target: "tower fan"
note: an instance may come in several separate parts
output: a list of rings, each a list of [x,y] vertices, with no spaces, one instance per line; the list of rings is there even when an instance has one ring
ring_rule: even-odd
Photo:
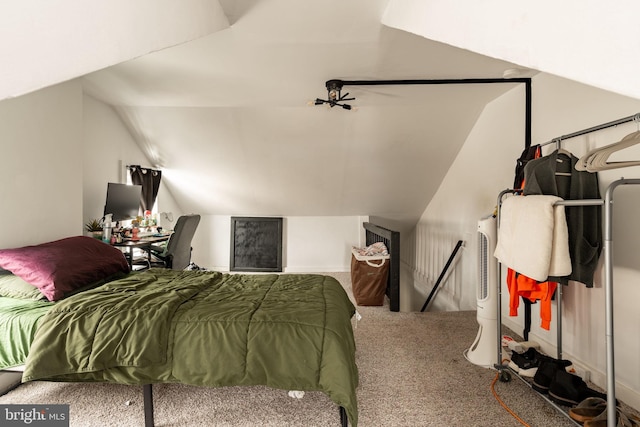
[[[485,367],[490,367],[497,362],[498,335],[497,314],[497,263],[493,255],[495,250],[497,238],[497,219],[492,215],[481,219],[478,223],[478,251],[477,318],[479,329],[474,342],[466,352],[467,359],[474,364]]]

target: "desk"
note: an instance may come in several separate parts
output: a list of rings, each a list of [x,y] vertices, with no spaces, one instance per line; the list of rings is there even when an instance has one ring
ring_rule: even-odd
[[[144,250],[147,254],[147,261],[149,266],[151,266],[151,244],[167,241],[171,235],[169,234],[161,236],[151,236],[137,239],[139,240],[125,239],[119,243],[113,243],[112,246],[129,249],[123,252],[131,270],[133,270],[133,253],[134,249],[139,249]]]

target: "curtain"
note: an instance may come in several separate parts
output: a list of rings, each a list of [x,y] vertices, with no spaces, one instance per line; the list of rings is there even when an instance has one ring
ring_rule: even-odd
[[[133,184],[142,186],[141,205],[142,213],[146,210],[152,211],[159,189],[162,171],[148,168],[143,168],[138,165],[128,166]]]

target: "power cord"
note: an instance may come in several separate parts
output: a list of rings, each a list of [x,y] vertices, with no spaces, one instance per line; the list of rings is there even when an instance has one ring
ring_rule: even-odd
[[[530,427],[530,425],[528,424],[521,418],[502,401],[495,390],[495,385],[498,380],[500,376],[500,371],[498,371],[496,375],[491,384],[491,389],[492,393],[500,405],[519,422],[526,427]],[[503,362],[508,361],[506,358]]]

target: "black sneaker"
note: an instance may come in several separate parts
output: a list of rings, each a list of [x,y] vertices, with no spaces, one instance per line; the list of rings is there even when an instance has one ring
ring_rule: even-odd
[[[546,358],[542,360],[533,378],[532,388],[538,392],[544,394],[548,393],[550,386],[556,375],[556,372],[561,371],[566,372],[567,367],[572,365],[572,361],[561,359],[555,359],[547,356]]]
[[[597,397],[606,400],[607,398],[606,394],[590,389],[581,377],[567,372],[563,369],[557,371],[554,378],[549,387],[549,398],[556,403],[567,406],[574,406],[589,397]]]
[[[509,363],[509,368],[522,376],[530,377],[534,376],[544,356],[533,347],[522,353],[520,353],[513,351],[511,355],[511,359]]]
[[[512,352],[511,360],[509,364],[510,368],[522,376],[529,377],[534,377],[538,369],[543,362],[553,360],[551,357],[541,353],[535,348],[531,347],[522,353]]]

